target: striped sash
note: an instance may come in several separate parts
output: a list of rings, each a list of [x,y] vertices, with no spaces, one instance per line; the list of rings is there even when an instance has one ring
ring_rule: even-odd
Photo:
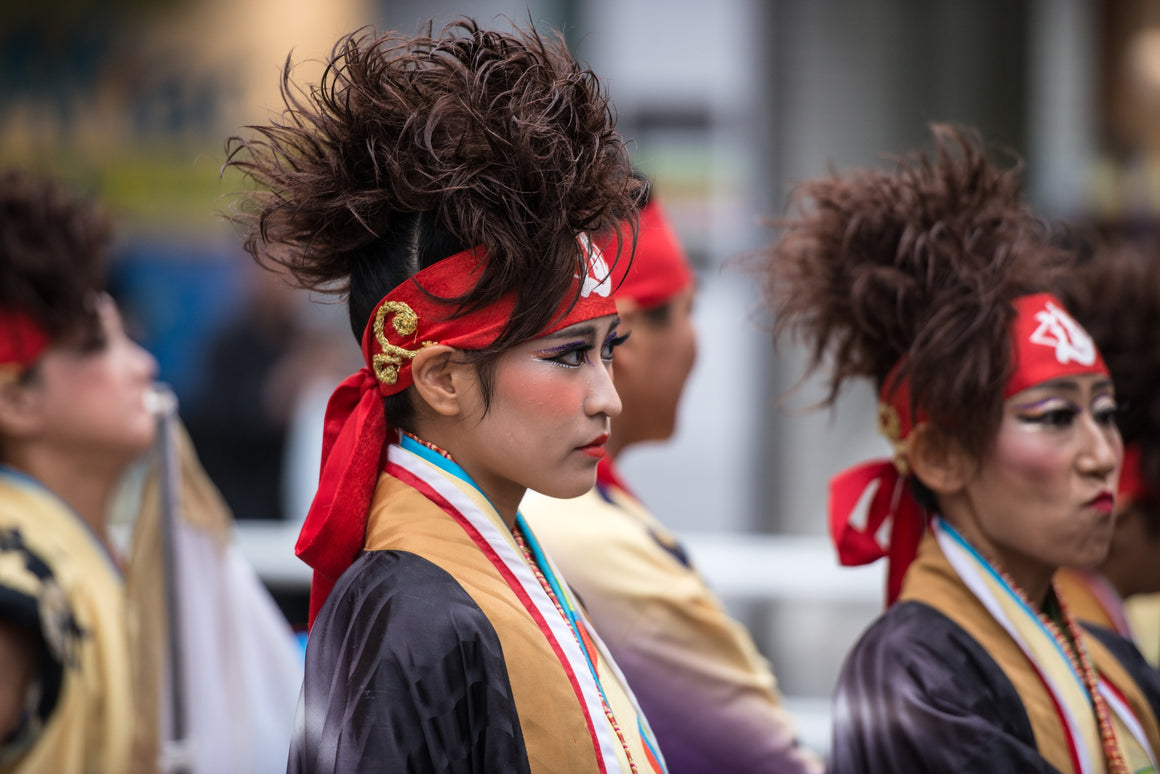
[[[664,772],[663,763],[637,705],[606,650],[584,618],[579,638],[546,590],[503,521],[457,465],[418,446],[391,446],[375,498],[367,531],[367,549],[409,550],[438,564],[458,580],[492,622],[501,641],[533,771],[572,771],[629,772],[629,754],[638,771]],[[555,576],[555,568],[541,554],[539,567],[549,577]],[[596,651],[593,664],[580,640],[588,640]],[[400,483],[423,497],[411,497],[397,489]],[[383,496],[390,489],[391,508],[384,507]],[[588,753],[582,754],[580,736],[587,740]]]
[[[1059,770],[1076,774],[1106,774],[1109,770],[1093,700],[1066,644],[1029,605],[1022,594],[945,521],[937,517],[919,552],[919,558],[907,576],[902,598],[922,601],[943,612],[973,636],[998,663],[1019,694],[1029,717],[1040,753]],[[1095,639],[1076,627],[1081,636],[1074,646],[1088,656],[1098,679],[1098,694],[1105,700],[1118,752],[1129,771],[1139,774],[1156,771],[1155,750],[1160,739],[1160,730],[1136,684],[1115,658]]]

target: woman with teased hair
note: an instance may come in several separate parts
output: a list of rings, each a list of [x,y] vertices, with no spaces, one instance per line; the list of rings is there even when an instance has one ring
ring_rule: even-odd
[[[575,772],[664,770],[645,723],[617,669],[518,511],[526,488],[572,497],[590,490],[619,401],[611,382],[611,351],[621,341],[604,258],[594,243],[633,215],[641,194],[598,80],[571,58],[561,40],[543,38],[533,31],[492,32],[464,19],[433,35],[355,33],[337,42],[319,86],[294,88],[288,66],[283,76],[284,118],[231,141],[230,162],[260,184],[243,216],[251,225],[246,246],[257,259],[284,264],[303,287],[346,294],[353,333],[361,341],[366,367],[340,384],[328,405],[319,489],[302,530],[296,553],[314,569],[306,674],[290,771],[449,771]]]
[[[796,191],[798,210],[780,224],[785,231],[768,255],[768,291],[779,335],[794,332],[809,344],[812,371],[830,358],[829,405],[850,378],[869,378],[879,391],[878,427],[892,444],[893,457],[849,469],[830,482],[830,526],[843,564],[888,559],[887,612],[865,632],[846,660],[836,689],[831,769],[836,772],[1133,772],[1153,770],[1160,747],[1160,681],[1127,640],[1078,626],[1052,585],[1059,566],[1098,562],[1108,550],[1122,449],[1112,382],[1093,341],[1049,292],[1055,272],[1071,258],[1022,201],[1017,170],[993,166],[974,133],[935,126],[936,152],[902,157],[891,172],[868,171],[807,181]]]
[[[1160,348],[1155,347],[1155,332],[1160,321],[1160,274],[1157,270],[1157,246],[1154,238],[1134,238],[1105,245],[1069,276],[1063,291],[1078,320],[1090,331],[1103,355],[1116,386],[1117,399],[1123,407],[1116,419],[1126,448],[1118,488],[1116,524],[1107,557],[1095,567],[1066,568],[1057,575],[1057,585],[1076,616],[1134,639],[1145,632],[1133,628],[1132,616],[1123,603],[1132,596],[1160,592],[1160,458]],[[1159,655],[1152,640],[1150,650],[1142,640],[1137,643],[1155,666]]]

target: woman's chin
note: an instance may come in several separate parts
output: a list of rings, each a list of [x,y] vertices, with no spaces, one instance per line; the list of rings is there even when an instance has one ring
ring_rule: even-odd
[[[595,472],[594,470],[591,476],[585,478],[567,482],[555,482],[549,490],[539,490],[543,494],[558,499],[571,499],[582,496],[590,491],[596,483]]]

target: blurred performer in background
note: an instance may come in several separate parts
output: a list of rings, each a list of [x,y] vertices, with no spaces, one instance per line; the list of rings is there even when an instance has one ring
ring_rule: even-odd
[[[835,476],[830,485],[830,528],[843,564],[861,564],[887,557],[887,610],[863,635],[846,659],[835,690],[831,767],[834,772],[1116,772],[1154,772],[1160,747],[1160,679],[1130,642],[1106,630],[1079,626],[1052,582],[1058,567],[1099,563],[1112,538],[1114,498],[1122,456],[1113,383],[1094,342],[1049,290],[1075,257],[1023,202],[1018,169],[994,165],[975,132],[935,126],[933,153],[917,152],[898,159],[891,169],[837,173],[802,183],[769,256],[767,289],[779,334],[797,333],[808,347],[812,368],[829,367],[827,405],[851,379],[870,379],[879,392],[877,426],[890,442],[892,456],[858,465]]]
[[[613,422],[606,456],[598,463],[596,487],[584,496],[565,501],[530,492],[520,508],[575,590],[639,699],[674,774],[821,771],[821,760],[795,743],[794,722],[781,705],[773,673],[743,627],[731,618],[694,567],[679,541],[644,505],[621,478],[614,463],[622,452],[635,444],[668,440],[675,430],[680,397],[695,360],[697,332],[691,315],[696,283],[683,248],[659,201],[653,199],[642,209],[632,265],[622,261],[613,273],[617,310],[630,336],[616,352],[614,380],[624,408]],[[622,237],[630,244],[633,234],[626,226]]]
[[[284,72],[286,109],[278,120],[232,142],[231,162],[259,185],[246,205],[249,250],[261,261],[284,264],[304,287],[344,293],[366,365],[337,386],[327,409],[319,486],[296,550],[314,570],[305,681],[289,766],[292,772],[660,772],[665,766],[634,698],[564,579],[518,512],[527,488],[573,498],[591,489],[619,402],[610,377],[612,350],[622,341],[603,254],[594,244],[635,216],[643,186],[634,176],[599,80],[574,61],[561,40],[530,31],[496,32],[462,19],[435,34],[355,33],[336,43],[321,84],[300,87]]]
[[[1056,584],[1076,616],[1134,639],[1153,666],[1160,664],[1155,596],[1160,590],[1160,348],[1155,340],[1160,327],[1160,251],[1154,241],[1142,237],[1101,248],[1070,277],[1064,291],[1066,302],[1095,340],[1111,373],[1121,409],[1116,418],[1126,447],[1118,488],[1116,524],[1107,558],[1096,567],[1066,568],[1057,573]]]
[[[168,407],[173,442],[168,460],[145,455],[155,445],[159,406],[154,359],[125,335],[115,302],[102,291],[111,226],[99,209],[49,179],[14,170],[0,173],[0,772],[173,772],[189,774],[282,772],[302,666],[292,633],[256,576],[230,543],[229,514]],[[164,462],[173,463],[176,501],[163,513],[157,481]],[[112,520],[133,530],[127,561],[113,539]],[[172,562],[163,562],[163,517],[175,532]],[[177,675],[169,669],[173,653],[184,655]],[[141,473],[151,464],[152,472],[140,488]],[[172,735],[180,717],[181,737]]]
[[[58,184],[18,171],[0,172],[0,771],[57,772],[131,772],[134,732],[156,732],[155,725],[138,725],[130,665],[127,605],[121,559],[112,547],[108,527],[109,505],[123,472],[154,443],[155,421],[146,403],[157,370],[154,359],[125,335],[115,303],[102,292],[110,231],[107,220],[93,205],[75,198]]]

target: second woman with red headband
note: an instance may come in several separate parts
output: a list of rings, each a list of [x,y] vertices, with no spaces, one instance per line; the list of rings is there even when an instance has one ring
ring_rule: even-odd
[[[1126,446],[1117,495],[1116,525],[1107,556],[1098,567],[1070,567],[1057,574],[1056,585],[1077,618],[1109,628],[1134,641],[1153,665],[1158,664],[1157,632],[1153,626],[1157,600],[1153,595],[1160,591],[1160,388],[1160,350],[1154,344],[1156,322],[1160,321],[1160,274],[1156,270],[1156,247],[1152,239],[1135,238],[1102,246],[1070,278],[1064,290],[1070,307],[1096,340],[1116,384],[1117,398],[1123,407],[1116,419]],[[1137,602],[1124,605],[1133,596]]]
[[[344,292],[367,366],[338,386],[327,410],[320,487],[299,539],[297,554],[314,569],[306,679],[289,769],[296,772],[395,771],[426,772],[662,772],[663,764],[631,694],[561,578],[518,514],[526,488],[577,497],[592,486],[611,420],[621,409],[610,376],[612,350],[620,340],[604,257],[592,244],[632,214],[641,195],[597,78],[577,65],[560,41],[528,32],[490,33],[465,20],[433,36],[355,34],[337,43],[320,86],[299,93],[285,75],[286,114],[247,139],[235,140],[231,162],[257,182],[248,247],[258,258],[285,264],[304,287]]]
[[[1114,420],[1116,405],[1111,379],[1091,339],[1049,291],[1054,270],[1070,260],[1048,228],[1023,204],[1017,172],[992,165],[977,137],[968,132],[935,127],[936,153],[905,156],[891,172],[867,171],[805,182],[770,258],[769,287],[779,332],[798,332],[810,347],[814,368],[831,363],[829,403],[851,378],[870,378],[879,391],[878,427],[891,443],[893,456],[840,473],[830,484],[830,526],[842,562],[850,564],[888,558],[888,609],[850,652],[837,683],[830,769],[836,772],[1153,772],[1160,749],[1160,679],[1122,637],[1079,627],[1052,587],[1057,567],[1098,562],[1108,549],[1122,445]]]

